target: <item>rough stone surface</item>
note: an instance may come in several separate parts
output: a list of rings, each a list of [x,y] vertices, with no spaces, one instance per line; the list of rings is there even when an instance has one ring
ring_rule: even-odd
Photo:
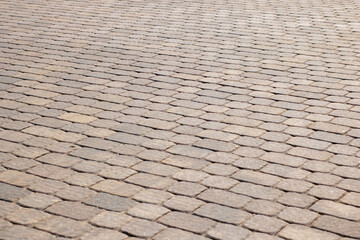
[[[360,210],[360,53],[359,1],[354,0],[300,1],[249,0],[237,1],[199,0],[123,1],[88,0],[18,1],[0,0],[0,238],[11,239],[175,239],[184,240],[225,239],[268,240],[291,239],[359,239]]]

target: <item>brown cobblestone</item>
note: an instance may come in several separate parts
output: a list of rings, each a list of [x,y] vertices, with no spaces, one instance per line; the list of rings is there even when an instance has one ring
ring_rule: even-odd
[[[18,1],[0,0],[0,201],[0,239],[11,239],[187,239],[305,240],[326,239],[348,240],[358,239],[360,178],[360,97],[358,5],[356,1],[294,1],[245,0],[238,4],[234,1],[165,0],[161,1],[67,1]]]
[[[52,235],[48,233],[23,226],[18,225],[14,225],[0,231],[0,238],[7,239],[20,239],[25,238],[31,240],[37,240],[35,239],[42,240],[48,240],[53,239]]]
[[[237,239],[241,240],[246,238],[251,232],[249,230],[239,227],[227,224],[219,224],[214,227],[216,228],[211,229],[207,234],[211,237],[222,240],[229,239],[227,240],[233,239]]]
[[[327,231],[328,231],[355,238],[359,238],[360,236],[360,226],[358,223],[349,221],[348,220],[340,219],[335,217],[329,216],[323,215],[325,216],[320,216],[313,224],[314,227]]]
[[[283,227],[287,224],[283,221],[275,218],[259,215],[255,215],[244,223],[244,226],[252,230],[273,234],[277,232]]]
[[[37,224],[36,223],[36,228],[56,234],[67,237],[71,237],[73,238],[79,236],[88,231],[92,228],[91,227],[90,225],[86,223],[77,221],[62,217],[58,216],[52,216]]]
[[[195,216],[183,213],[175,212],[171,212],[166,215],[160,218],[159,221],[160,222],[164,224],[169,226],[178,228],[200,234],[205,232],[212,227],[215,223],[214,221],[204,218],[202,218]]]
[[[130,222],[125,225],[121,228],[121,230],[132,235],[143,238],[149,238],[151,237],[162,230],[166,227],[162,225],[157,223],[139,219]]]
[[[298,240],[312,240],[319,239],[319,240],[323,239],[336,240],[340,238],[334,234],[329,233],[315,229],[300,225],[288,225],[280,231],[279,236],[282,237],[289,239]]]
[[[54,214],[59,215],[77,220],[87,220],[96,215],[100,213],[100,210],[93,207],[87,206],[80,203],[62,201],[53,205],[46,209],[46,211]]]

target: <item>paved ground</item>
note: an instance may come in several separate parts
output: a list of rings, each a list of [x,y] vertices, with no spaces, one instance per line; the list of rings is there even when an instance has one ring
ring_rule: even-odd
[[[356,0],[205,0],[138,0],[42,1],[38,0],[0,1],[0,239],[111,239],[198,240],[202,239],[241,240],[274,240],[278,239],[311,240],[360,239],[360,32],[360,3]]]

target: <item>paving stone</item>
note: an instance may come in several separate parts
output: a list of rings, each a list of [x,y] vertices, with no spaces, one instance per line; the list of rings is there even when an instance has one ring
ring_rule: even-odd
[[[138,157],[142,159],[150,161],[159,162],[163,160],[169,156],[169,154],[163,151],[151,150],[146,150],[142,151],[138,151],[141,152],[137,154],[137,158]]]
[[[88,224],[84,222],[81,222],[66,218],[59,216],[53,216],[49,218],[48,218],[41,222],[35,225],[36,228],[52,233],[62,236],[74,238],[79,236],[89,231],[92,227]]]
[[[295,208],[293,207],[288,207],[279,213],[279,218],[286,221],[291,223],[295,223],[305,225],[307,225],[314,221],[319,215],[317,213],[310,211],[306,209]]]
[[[306,160],[307,159],[296,157],[289,155],[281,153],[270,152],[261,156],[261,159],[266,161],[269,162],[285,165],[287,165],[293,167],[298,167],[302,165]]]
[[[43,179],[29,186],[29,189],[33,191],[38,192],[50,194],[52,194],[58,191],[67,187],[68,187],[68,185],[60,181],[53,180],[49,179]]]
[[[90,223],[97,226],[101,227],[112,228],[119,228],[124,225],[128,222],[130,222],[133,218],[123,213],[105,211],[97,215],[91,219],[90,218]]]
[[[349,166],[357,166],[359,164],[360,160],[356,157],[343,155],[337,154],[338,155],[334,155],[329,161],[330,162],[338,165]]]
[[[107,139],[118,142],[128,144],[132,144],[136,145],[137,144],[141,144],[146,141],[146,138],[145,138],[141,136],[124,133],[115,133],[105,138]]]
[[[329,158],[333,156],[333,154],[326,151],[321,151],[313,149],[301,147],[294,147],[287,152],[288,154],[296,156],[305,158],[318,160],[321,161],[325,161],[329,159]]]
[[[210,239],[199,235],[194,234],[189,232],[183,231],[179,229],[171,228],[167,228],[156,235],[155,235],[153,239],[156,240],[179,239],[177,240],[203,240]]]
[[[101,239],[106,240],[117,239],[121,240],[122,239],[126,239],[127,237],[128,236],[124,234],[117,231],[107,229],[103,229],[99,228],[99,229],[92,230],[91,232],[87,233],[82,237],[80,238],[83,240],[92,240]]]
[[[319,212],[325,214],[332,215],[337,217],[344,218],[349,220],[358,221],[360,218],[360,211],[358,208],[340,203],[335,202],[327,200],[320,200],[311,206],[311,210]]]
[[[227,224],[217,224],[216,226],[207,233],[210,237],[217,239],[224,240],[236,240],[246,239],[247,236],[251,233],[249,230],[239,227]]]
[[[38,162],[30,159],[24,158],[17,158],[6,162],[3,164],[2,165],[7,168],[10,169],[21,171],[23,171],[33,167],[39,164]]]
[[[323,215],[325,216],[320,216],[312,225],[317,228],[323,230],[328,231],[342,235],[351,237],[355,238],[359,238],[360,236],[360,224],[355,222],[337,218],[335,217],[329,216]]]
[[[97,193],[97,194],[85,200],[84,203],[89,205],[108,210],[121,212],[131,207],[135,204],[135,201],[128,199],[129,198],[120,197],[104,193]]]
[[[242,207],[251,200],[251,198],[241,195],[226,191],[222,190],[214,189],[208,189],[203,192],[197,196],[200,199],[209,202],[217,203],[223,205],[235,208],[240,208]]]
[[[23,206],[28,207],[39,209],[44,209],[53,204],[57,202],[62,201],[58,198],[53,196],[40,193],[32,193],[28,195],[27,195],[19,200],[18,203]]]
[[[279,190],[271,188],[248,183],[240,183],[230,189],[230,191],[241,194],[246,195],[250,197],[263,199],[266,200],[273,200],[280,196],[283,192]]]
[[[104,179],[103,178],[96,175],[85,173],[77,173],[65,179],[64,182],[68,183],[69,184],[85,187],[88,187],[95,184],[100,181]]]
[[[122,231],[131,234],[131,235],[143,238],[150,238],[162,230],[166,227],[162,225],[161,224],[144,220],[138,219],[137,219],[128,223],[121,228]]]
[[[298,240],[315,240],[320,239],[318,240],[325,239],[334,240],[341,239],[337,235],[330,233],[305,226],[292,224],[293,225],[288,225],[279,232],[279,236],[287,239]]]
[[[152,1],[142,4],[138,1],[118,1],[104,4],[98,1],[69,1],[64,4],[55,4],[50,1],[26,1],[2,2],[0,12],[2,19],[0,53],[0,190],[0,213],[3,217],[12,216],[12,222],[0,219],[0,229],[6,231],[5,239],[115,239],[245,239],[249,240],[310,239],[332,239],[347,240],[360,238],[357,234],[360,182],[360,122],[360,97],[356,1],[293,1],[289,3],[262,1],[245,1],[240,5],[230,1]],[[205,211],[209,217],[198,217],[193,213],[209,206],[254,214],[254,218],[239,226],[220,223],[228,211]],[[170,215],[167,227],[151,228]],[[37,226],[57,218],[43,233]],[[126,233],[120,229],[131,222],[139,222]],[[100,213],[109,210],[102,218],[96,219],[94,209]],[[48,214],[52,209],[56,215],[41,219],[41,214]],[[61,208],[62,204],[74,205],[74,212],[70,206]],[[80,217],[84,222],[71,221]]]
[[[203,171],[208,172],[206,173],[212,174],[226,176],[233,174],[234,172],[238,170],[238,169],[232,166],[227,165],[223,164],[219,164],[216,163],[212,164],[211,164],[204,168]]]
[[[351,167],[343,166],[339,166],[341,167],[336,167],[332,172],[333,174],[346,178],[350,178],[359,179],[360,177],[360,169],[355,168]]]
[[[62,115],[58,117],[58,118],[69,121],[80,123],[87,123],[91,122],[95,120],[97,120],[97,118],[81,114],[75,113],[66,113]]]
[[[52,179],[57,180],[61,180],[66,178],[74,174],[75,174],[75,172],[69,169],[47,164],[40,164],[29,170],[28,169],[28,173],[33,174],[38,176]]]
[[[210,154],[212,152],[209,150],[203,149],[201,148],[184,145],[176,145],[166,150],[169,152],[173,154],[177,154],[189,157],[198,158],[204,158]]]
[[[227,164],[232,163],[239,158],[237,157],[239,156],[230,153],[220,152],[214,152],[210,154],[205,158],[208,160],[212,162]]]
[[[56,196],[63,199],[71,201],[80,201],[90,196],[95,194],[97,192],[90,190],[91,189],[75,186],[69,186],[69,187],[62,189],[57,192],[56,191]]]
[[[23,239],[36,240],[34,239],[43,240],[48,240],[53,239],[53,235],[52,235],[48,233],[31,228],[23,226],[18,225],[14,225],[7,228],[0,230],[0,238],[5,239]]]
[[[208,187],[215,188],[224,189],[228,189],[238,183],[239,182],[235,180],[228,177],[220,176],[210,176],[202,181],[201,183],[206,186]]]
[[[360,192],[360,181],[351,179],[345,179],[340,182],[339,182],[337,186],[340,188],[347,190],[358,192]]]
[[[81,161],[81,160],[82,159],[69,156],[62,154],[52,153],[50,153],[37,158],[37,162],[38,161],[49,164],[56,165],[62,167],[68,167],[72,166]]]
[[[139,171],[157,175],[164,176],[171,176],[181,170],[178,168],[163,164],[153,162],[146,161],[139,163],[131,168],[138,171]],[[137,172],[133,171],[129,175],[136,173]],[[132,170],[127,170],[130,171]]]
[[[169,186],[174,183],[174,181],[170,179],[163,177],[152,175],[144,173],[140,173],[133,175],[126,179],[127,182],[131,183],[145,187],[148,187],[158,189],[163,189]]]
[[[109,152],[96,149],[83,147],[83,148],[78,149],[70,153],[71,155],[86,159],[97,161],[99,162],[103,162],[115,156],[114,154]]]
[[[203,168],[204,166],[208,165],[208,162],[204,160],[200,159],[191,158],[183,156],[173,155],[162,161],[163,163],[178,167],[190,169],[199,170]]]
[[[231,176],[233,177],[233,178],[244,181],[267,186],[272,186],[279,182],[281,179],[281,178],[271,175],[258,172],[249,170],[240,170]]]
[[[285,193],[279,197],[277,201],[282,204],[295,207],[306,208],[313,204],[317,199],[311,196],[309,196],[305,194],[296,193],[292,192],[287,192]]]
[[[278,240],[282,239],[277,237],[276,236],[262,233],[261,233],[255,233],[251,234],[248,238],[245,239],[248,240]]]
[[[317,172],[315,172],[307,176],[306,180],[313,183],[318,184],[327,185],[331,186],[335,185],[341,181],[342,179],[342,178],[337,176],[325,173]]]
[[[263,168],[262,169],[261,171],[264,172],[276,175],[287,178],[298,179],[304,179],[310,172],[301,169],[275,164],[269,164]]]
[[[23,187],[27,186],[39,180],[39,178],[35,176],[29,174],[14,170],[6,170],[8,171],[4,171],[0,172],[0,181],[2,182],[11,184],[16,186]]]
[[[238,150],[233,151],[235,152],[233,153],[236,154],[242,157],[251,158],[257,158],[261,156],[266,153],[265,151],[258,148],[246,147],[240,147],[236,149]]]
[[[134,199],[138,201],[150,203],[157,204],[161,203],[165,201],[173,196],[172,194],[164,191],[152,189],[145,189],[133,196]]]
[[[243,222],[252,215],[244,211],[231,208],[224,206],[222,206],[217,204],[209,203],[204,205],[197,209],[194,213],[197,215],[203,216],[209,218],[222,222],[224,222],[232,224],[239,224]]]
[[[184,213],[176,212],[170,212],[158,220],[160,223],[173,227],[182,229],[188,231],[201,234],[204,233],[213,226],[215,225],[215,222],[211,220]]]
[[[185,181],[194,182],[198,182],[209,176],[209,175],[201,171],[192,170],[190,169],[185,169],[180,171],[179,171],[174,174],[173,177],[175,179]]]
[[[305,181],[294,179],[282,179],[276,186],[277,188],[290,192],[296,192],[303,193],[308,191],[313,185],[310,183]]]
[[[99,209],[79,203],[62,201],[63,202],[56,203],[53,205],[47,208],[46,211],[51,213],[54,214],[59,215],[77,220],[87,220],[101,212]]]
[[[283,221],[275,218],[259,215],[255,215],[244,223],[244,226],[249,229],[252,230],[268,233],[273,234],[277,232],[287,224]]]
[[[171,209],[184,212],[191,212],[193,211],[202,205],[205,204],[204,202],[199,200],[184,196],[175,196],[170,199],[164,202],[163,205],[168,208]]]
[[[41,211],[33,209],[26,208],[22,208],[12,213],[6,217],[8,221],[18,224],[25,225],[32,225],[37,223],[50,216],[50,215]]]
[[[266,162],[261,160],[259,160],[255,158],[240,158],[240,159],[234,162],[233,165],[240,168],[250,169],[254,170],[258,170],[262,168],[262,167],[266,165]]]
[[[0,216],[3,217],[4,217],[9,214],[18,210],[19,209],[21,208],[17,205],[16,204],[3,201],[0,201]]]
[[[308,161],[310,162],[306,162],[302,167],[303,169],[315,172],[330,172],[337,166],[335,165],[330,163],[318,161]]]
[[[152,204],[142,203],[141,203],[134,206],[127,211],[127,214],[134,217],[150,220],[154,220],[170,211],[166,208]]]
[[[228,142],[226,142],[210,139],[202,139],[192,144],[197,147],[213,150],[216,151],[226,152],[230,152],[236,149],[236,145],[232,143]]]
[[[90,187],[93,189],[98,191],[105,192],[116,195],[126,197],[132,196],[142,190],[142,188],[138,186],[121,182],[114,180],[104,180]]]
[[[344,196],[345,191],[342,190],[337,188],[326,186],[318,185],[314,187],[309,191],[309,195],[311,195],[321,199],[328,199],[335,200],[339,199],[343,194]]]
[[[283,205],[269,201],[261,200],[251,200],[244,208],[245,210],[250,212],[264,215],[268,215],[270,216],[275,215],[285,208]]]
[[[348,193],[339,200],[343,203],[344,203],[352,205],[359,207],[360,205],[360,194],[358,193],[352,192],[350,192]]]
[[[30,194],[30,192],[24,189],[7,184],[3,183],[0,183],[0,198],[1,200],[12,201],[22,198]]]
[[[168,191],[175,194],[183,195],[192,197],[198,194],[206,189],[207,188],[203,186],[195,183],[187,182],[179,182],[174,184],[168,188]]]
[[[124,167],[130,167],[141,161],[140,159],[132,156],[120,155],[114,156],[112,157],[107,160],[106,163],[113,165]]]

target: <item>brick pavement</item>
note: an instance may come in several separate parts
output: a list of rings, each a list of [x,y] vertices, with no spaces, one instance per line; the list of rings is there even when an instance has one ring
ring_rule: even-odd
[[[202,239],[239,240],[272,240],[281,239],[304,240],[341,240],[360,239],[360,45],[359,2],[355,0],[246,0],[242,1],[228,0],[149,0],[24,1],[0,0],[0,239],[111,239],[198,240]]]

